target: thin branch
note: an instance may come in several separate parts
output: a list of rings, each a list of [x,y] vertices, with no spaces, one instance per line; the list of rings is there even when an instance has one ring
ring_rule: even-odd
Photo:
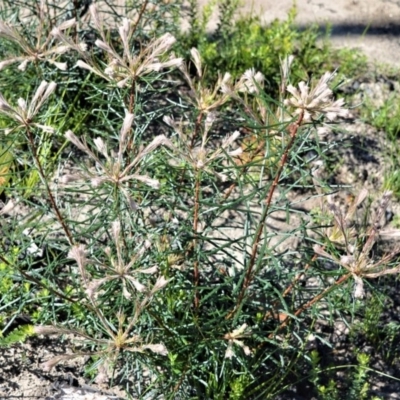
[[[304,111],[302,111],[299,116],[296,122],[290,125],[289,130],[290,136],[290,140],[281,158],[279,168],[276,174],[275,178],[270,187],[269,192],[265,201],[266,205],[256,232],[251,254],[247,269],[240,293],[234,310],[229,313],[227,317],[229,319],[233,317],[239,309],[248,289],[255,275],[253,272],[258,252],[258,247],[260,243],[263,231],[265,226],[268,213],[272,200],[273,195],[278,184],[283,170],[288,158],[289,153],[294,143],[297,136],[298,130],[304,118]]]
[[[53,209],[59,222],[61,225],[68,239],[70,245],[73,246],[74,242],[72,235],[65,222],[57,205],[51,190],[46,179],[40,160],[38,156],[36,147],[34,142],[34,138],[28,126],[27,125],[26,129],[31,148],[33,154],[34,160],[38,169],[41,179],[45,186]]]
[[[352,277],[353,273],[348,273],[344,275],[336,281],[330,286],[324,290],[319,294],[305,304],[298,308],[294,314],[296,317],[319,301],[326,295],[330,292],[337,287],[341,285],[345,282],[351,277]],[[286,317],[282,323],[278,326],[277,331],[279,331],[288,325],[288,324],[292,316],[286,315]],[[270,333],[269,338],[273,337],[275,333]]]
[[[137,28],[140,21],[141,20],[147,6],[148,2],[148,0],[145,0],[142,6],[138,16],[137,21],[136,21],[134,26],[133,27],[131,35],[133,35],[135,32]]]

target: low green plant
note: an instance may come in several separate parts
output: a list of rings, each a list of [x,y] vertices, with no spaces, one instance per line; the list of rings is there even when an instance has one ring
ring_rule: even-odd
[[[25,325],[21,327],[14,330],[8,334],[4,337],[0,336],[0,348],[3,347],[10,347],[18,343],[24,343],[27,339],[27,338],[31,337],[35,335],[34,328],[32,325]]]
[[[378,351],[385,361],[389,364],[395,363],[399,356],[399,353],[396,348],[396,344],[398,340],[400,331],[400,325],[393,320],[386,324],[382,319],[385,310],[391,302],[390,296],[382,292],[374,292],[365,304],[361,306],[357,312],[361,317],[358,322],[353,325],[351,332],[352,341],[355,343],[362,337],[368,346],[371,346]],[[381,287],[386,287],[382,281]]]
[[[368,369],[371,357],[366,354],[360,353],[357,356],[358,365],[355,372],[351,387],[349,391],[351,398],[358,399],[368,399],[369,385],[367,378],[368,376]]]
[[[388,98],[384,100],[382,105],[377,107],[377,106],[371,103],[373,101],[367,99],[363,107],[364,113],[364,119],[368,120],[370,124],[380,130],[385,132],[390,140],[394,140],[397,138],[400,131],[400,108],[397,94],[392,94]]]
[[[399,156],[398,143],[398,137],[400,130],[400,109],[398,105],[399,96],[396,92],[386,95],[385,94],[381,105],[376,106],[376,100],[367,97],[361,107],[361,116],[364,120],[369,122],[373,126],[380,131],[384,132],[387,138],[386,153],[387,162],[388,166],[384,172],[384,177],[383,188],[386,190],[391,190],[397,198],[400,198],[400,177],[398,171],[399,164],[398,161]]]
[[[6,187],[11,177],[11,171],[13,164],[14,160],[12,155],[8,149],[8,144],[5,144],[5,147],[0,147],[0,196]]]
[[[382,147],[385,159],[385,167],[382,172],[383,180],[382,189],[391,191],[396,199],[400,199],[400,191],[399,158],[399,145],[398,130],[400,118],[399,110],[397,106],[398,102],[398,94],[390,94],[388,98],[383,101],[383,105],[377,107],[374,100],[367,97],[361,105],[360,115],[363,120],[374,127],[379,131],[378,136],[381,131],[385,138],[379,142],[379,147]],[[395,214],[394,218],[395,220],[399,217]],[[387,97],[384,91],[383,98]]]
[[[318,26],[313,26],[302,31],[296,28],[295,23],[297,11],[293,6],[288,13],[287,19],[283,21],[277,19],[268,25],[262,25],[259,15],[243,15],[234,17],[239,5],[238,1],[225,0],[216,3],[210,2],[198,13],[194,12],[189,17],[190,29],[178,38],[179,51],[182,55],[187,57],[191,47],[199,48],[209,73],[208,79],[216,79],[217,75],[229,71],[235,79],[250,68],[254,68],[264,74],[267,78],[268,91],[272,93],[277,90],[280,77],[280,60],[293,53],[296,57],[292,67],[292,80],[297,81],[307,79],[322,70],[340,69],[341,78],[361,74],[367,70],[367,64],[366,57],[356,50],[333,50],[328,42],[329,32],[328,28],[324,39],[320,32]],[[215,8],[219,9],[219,14],[223,16],[214,32],[208,32],[208,23]],[[197,10],[193,3],[192,9]]]
[[[384,179],[384,184],[383,184],[385,189],[393,191],[394,195],[398,198],[400,198],[400,177],[399,170],[394,168],[395,167],[394,165],[391,172],[390,170],[384,175],[386,175]]]
[[[357,352],[353,355],[356,361],[354,365],[330,365],[327,367],[323,367],[323,361],[318,351],[314,349],[310,354],[309,358],[311,367],[310,376],[309,380],[312,386],[312,390],[315,391],[316,398],[323,400],[337,400],[343,398],[343,391],[340,387],[346,387],[346,396],[350,399],[366,399],[370,398],[369,392],[370,386],[369,380],[372,370],[370,367],[370,356],[364,353]],[[341,371],[346,373],[340,377],[336,374]],[[376,396],[374,399],[378,399]]]

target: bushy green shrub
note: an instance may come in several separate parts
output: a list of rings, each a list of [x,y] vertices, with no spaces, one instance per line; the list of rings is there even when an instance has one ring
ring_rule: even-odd
[[[180,36],[178,43],[179,54],[188,57],[190,48],[195,47],[199,50],[207,67],[209,78],[215,80],[218,74],[230,73],[236,78],[250,68],[254,68],[265,75],[269,91],[276,91],[280,77],[280,62],[289,54],[294,54],[296,58],[292,67],[292,81],[306,80],[322,70],[331,70],[339,68],[341,76],[354,76],[366,71],[367,66],[366,57],[356,50],[333,50],[328,40],[329,36],[329,28],[324,37],[316,25],[300,31],[296,26],[296,6],[289,11],[286,21],[276,20],[267,25],[263,25],[258,15],[235,15],[240,2],[225,0],[217,3],[210,2],[201,12],[190,15],[190,30]],[[207,32],[207,25],[215,8],[219,8],[219,14],[226,17],[219,24],[215,32]]]

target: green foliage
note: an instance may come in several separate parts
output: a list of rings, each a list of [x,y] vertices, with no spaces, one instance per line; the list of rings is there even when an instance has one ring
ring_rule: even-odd
[[[385,169],[384,176],[383,189],[392,191],[396,198],[400,199],[400,185],[399,162],[399,148],[400,116],[399,95],[395,92],[387,96],[380,105],[376,105],[376,101],[372,98],[367,97],[361,109],[361,116],[373,126],[380,131],[383,131],[386,135],[388,139],[387,152],[387,158],[389,167]]]
[[[198,17],[192,0],[190,32],[178,33],[179,2],[128,2],[120,8],[99,3],[99,19],[93,7],[77,26],[65,20],[87,13],[74,1],[63,11],[50,1],[44,21],[36,16],[44,2],[27,1],[30,23],[23,27],[13,19],[9,24],[20,33],[0,39],[0,53],[3,58],[19,57],[0,77],[0,89],[6,103],[1,105],[0,167],[12,172],[2,187],[0,274],[2,325],[22,312],[30,314],[38,334],[74,335],[76,348],[92,358],[85,372],[89,378],[121,386],[134,398],[201,399],[272,399],[295,385],[308,370],[316,392],[328,398],[341,395],[323,375],[322,358],[317,352],[307,353],[307,341],[318,319],[330,326],[334,315],[350,313],[355,278],[362,280],[375,265],[368,252],[351,254],[360,260],[357,271],[341,257],[347,250],[361,247],[349,223],[340,227],[343,242],[332,240],[326,227],[341,221],[339,208],[315,212],[315,236],[309,236],[309,219],[287,195],[298,190],[314,190],[309,196],[321,197],[313,185],[306,153],[322,156],[324,144],[314,140],[320,123],[328,124],[332,107],[341,116],[344,108],[333,100],[334,75],[324,75],[325,69],[338,62],[325,42],[318,48],[316,27],[299,33],[295,26],[295,10],[290,11],[288,19],[263,27],[257,17],[240,17],[232,24],[239,2],[226,0],[218,3],[224,15],[213,37],[205,34],[213,3]],[[365,397],[368,393],[366,369],[370,360],[360,354],[350,394]],[[6,346],[25,339],[34,332],[30,326],[13,331],[2,340]],[[301,79],[307,81],[310,99],[281,89]],[[45,53],[19,45],[20,35],[30,43],[35,35],[48,47]],[[188,57],[192,46],[191,61],[184,64],[170,52],[175,39],[166,32],[178,35],[177,51]],[[282,60],[291,53],[296,55],[291,74],[281,74]],[[19,11],[8,0],[2,16],[5,20]],[[386,258],[379,271],[394,273],[392,261]],[[302,238],[301,244],[291,251],[286,239]],[[225,70],[234,77],[223,82],[214,85]],[[242,72],[254,67],[264,73],[266,86],[260,74]],[[67,46],[69,52],[52,51],[52,45]],[[354,56],[347,54],[342,57],[350,66]],[[328,244],[317,252],[315,244]],[[326,95],[323,100],[315,94],[321,91]],[[377,239],[370,233],[369,244]],[[279,228],[270,224],[276,218]],[[336,268],[325,268],[328,261]]]
[[[368,372],[367,368],[369,367],[370,358],[367,354],[359,353],[357,356],[358,365],[357,365],[355,373],[353,377],[352,384],[349,393],[352,399],[367,399],[369,387],[368,379]]]
[[[369,367],[370,358],[367,354],[361,353],[356,354],[356,365],[350,367],[345,365],[341,366],[333,366],[326,368],[322,368],[322,360],[320,354],[314,349],[310,354],[311,371],[309,380],[319,400],[338,400],[343,398],[343,391],[339,390],[339,386],[343,386],[347,387],[346,394],[346,398],[353,400],[362,399],[368,399],[370,386],[368,380],[371,370]],[[339,378],[336,374],[338,369],[345,370],[344,378],[340,378],[341,381],[339,385]],[[320,382],[328,382],[324,384]]]
[[[384,311],[391,302],[391,300],[389,296],[379,292],[375,292],[367,302],[360,308],[359,313],[361,313],[362,317],[359,322],[352,327],[351,336],[355,342],[358,337],[364,337],[369,345],[376,349],[389,364],[397,360],[400,355],[396,345],[400,337],[400,324],[394,321],[387,323],[382,322],[382,317]]]
[[[8,296],[12,295],[12,291],[13,281],[12,279],[13,275],[13,271],[9,263],[4,262],[0,262],[0,288],[1,298],[3,299]],[[11,257],[8,257],[9,260],[11,258],[15,260],[17,257],[19,252],[18,248],[14,248],[11,252]]]
[[[239,17],[234,24],[222,21],[214,35],[207,35],[205,29],[212,10],[206,7],[200,23],[194,23],[189,33],[182,36],[179,42],[183,52],[193,47],[197,47],[208,69],[208,76],[215,77],[220,73],[228,72],[237,77],[250,67],[263,72],[268,78],[272,78],[271,87],[279,77],[279,57],[283,57],[294,52],[296,42],[299,37],[299,33],[293,26],[295,15],[294,8],[290,12],[287,21],[274,21],[269,27],[262,27],[258,17]],[[236,4],[231,4],[231,9]]]
[[[386,172],[383,186],[385,190],[389,190],[392,191],[397,198],[400,199],[400,171],[394,166],[393,166],[390,171]]]
[[[395,197],[400,199],[400,185],[399,162],[399,146],[400,120],[400,110],[399,95],[396,92],[387,94],[381,102],[383,104],[376,104],[376,99],[367,97],[361,107],[361,117],[373,126],[380,131],[384,132],[388,139],[386,154],[388,167],[384,170],[384,176],[383,189],[392,191]]]
[[[319,398],[322,400],[339,400],[341,395],[338,390],[337,383],[334,379],[331,379],[327,385],[325,386],[322,385],[317,387],[318,392],[319,394]]]
[[[327,49],[329,49],[329,55],[327,59],[330,65],[331,65],[335,68],[339,68],[340,73],[347,77],[348,79],[353,80],[363,76],[368,73],[368,63],[366,55],[357,49],[343,48],[335,50],[330,49],[328,45]]]
[[[13,165],[14,160],[12,155],[10,151],[9,151],[7,147],[0,147],[0,195],[5,189],[6,188],[11,176],[11,169]]]
[[[215,80],[218,75],[228,72],[236,78],[252,67],[260,71],[266,76],[270,93],[276,89],[276,84],[280,78],[280,61],[290,54],[294,54],[296,58],[292,70],[292,74],[295,81],[308,79],[322,70],[331,70],[339,68],[341,78],[361,74],[367,70],[367,64],[366,57],[356,50],[333,50],[328,42],[329,30],[327,30],[326,39],[319,40],[321,36],[318,26],[312,26],[302,31],[298,30],[295,25],[295,21],[297,12],[295,6],[289,11],[287,19],[283,21],[277,20],[266,26],[261,23],[259,16],[249,15],[241,15],[233,19],[238,6],[238,1],[227,0],[218,2],[219,13],[225,17],[220,22],[216,31],[211,33],[207,33],[207,27],[212,11],[217,5],[213,2],[209,2],[199,15],[195,14],[191,16],[189,32],[182,34],[178,42],[178,48],[180,53],[188,58],[190,48],[194,47],[198,48],[203,60],[207,66],[208,77]]]
[[[240,400],[246,397],[246,391],[252,381],[252,377],[248,375],[244,374],[243,375],[239,375],[236,379],[234,377],[230,383],[230,388],[231,390],[229,394],[229,400]]]
[[[387,152],[387,159],[389,167],[385,169],[384,176],[383,189],[392,191],[397,198],[400,198],[399,152],[399,145],[398,145],[400,129],[400,115],[399,96],[396,92],[386,95],[381,104],[376,105],[376,99],[367,97],[364,102],[361,108],[361,117],[373,126],[380,131],[384,132],[388,139]]]
[[[400,103],[398,94],[392,94],[390,97],[384,100],[382,105],[377,106],[373,103],[373,99],[367,99],[363,107],[363,117],[373,126],[380,130],[385,132],[390,140],[395,140],[398,136],[400,132]]]
[[[380,293],[376,293],[361,307],[363,308],[359,311],[363,311],[363,319],[357,324],[354,327],[355,330],[363,333],[374,345],[374,346],[379,345],[381,328],[379,324],[382,313],[385,308],[385,302],[386,300],[384,296],[379,294]]]
[[[23,325],[9,333],[4,337],[0,336],[0,348],[3,347],[10,347],[18,343],[22,343],[26,341],[27,339],[35,334],[34,331],[34,327],[31,325]]]

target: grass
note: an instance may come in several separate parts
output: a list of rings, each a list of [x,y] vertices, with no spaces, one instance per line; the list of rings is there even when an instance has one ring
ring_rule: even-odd
[[[3,233],[0,250],[0,316],[3,346],[10,346],[34,335],[74,336],[74,355],[47,359],[41,366],[48,373],[59,363],[81,355],[87,356],[86,377],[89,381],[124,388],[127,398],[238,399],[276,398],[279,394],[304,387],[320,399],[369,398],[372,370],[370,357],[353,347],[348,359],[342,361],[350,376],[340,388],[335,387],[336,372],[317,351],[307,351],[311,336],[319,346],[335,347],[328,335],[320,332],[320,326],[334,327],[335,321],[354,318],[355,309],[361,309],[381,276],[398,274],[397,250],[383,255],[376,251],[381,220],[388,209],[391,194],[385,191],[374,208],[363,190],[343,207],[330,195],[337,190],[312,168],[325,163],[330,144],[320,140],[317,128],[349,115],[343,101],[336,96],[341,82],[366,67],[365,58],[353,52],[332,50],[327,41],[317,44],[318,32],[314,27],[299,33],[294,24],[294,8],[285,20],[263,27],[255,16],[240,17],[233,25],[237,2],[221,1],[225,17],[212,37],[204,31],[211,9],[198,16],[192,1],[190,32],[178,32],[179,4],[127,2],[125,8],[92,6],[85,12],[71,1],[71,13],[80,20],[66,22],[64,11],[33,1],[24,2],[27,12],[33,12],[29,22],[19,22],[13,3],[5,2],[2,12],[0,52],[3,70],[0,79],[0,193],[1,198],[0,225]],[[290,200],[288,193],[305,194],[319,203],[312,216]],[[364,315],[364,327],[374,339],[373,322],[379,312],[371,307],[372,315]],[[29,314],[30,324],[20,327],[16,322],[21,314]],[[386,335],[393,342],[397,330],[391,328]],[[340,74],[326,72],[340,67]],[[295,238],[299,246],[288,246]]]
[[[387,142],[386,158],[388,167],[385,172],[384,181],[383,186],[385,190],[391,190],[398,199],[400,195],[400,185],[398,169],[400,164],[398,163],[399,153],[400,114],[400,109],[398,105],[399,97],[395,88],[398,77],[398,72],[394,71],[387,71],[387,82],[380,86],[382,93],[372,93],[367,95],[361,107],[360,114],[362,118],[377,129],[385,134]]]

